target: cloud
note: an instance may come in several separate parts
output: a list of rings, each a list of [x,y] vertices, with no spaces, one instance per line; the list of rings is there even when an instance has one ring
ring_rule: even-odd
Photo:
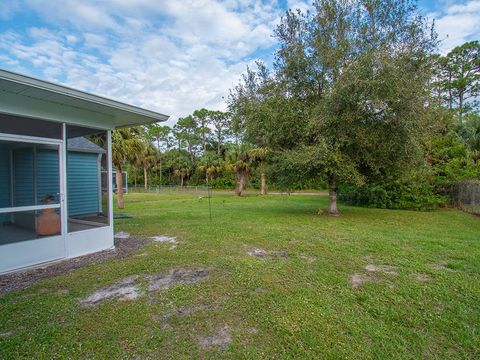
[[[131,0],[12,0],[0,8],[3,32],[0,32],[0,66],[65,84],[80,89],[172,115],[172,122],[198,108],[224,109],[228,90],[236,84],[241,73],[258,58],[271,59],[275,44],[271,34],[284,11],[275,0],[187,0],[183,1]],[[434,14],[441,38],[446,38],[441,48],[446,51],[479,34],[480,0],[471,0],[462,4],[445,3],[438,14]],[[289,0],[286,6],[305,10],[311,7],[309,0]],[[28,18],[31,24],[26,28],[18,26]]]
[[[455,3],[447,3],[444,8],[437,12],[428,14],[427,17],[435,19],[436,28],[439,35],[439,39],[442,41],[440,45],[440,51],[445,54],[455,47],[472,40],[477,40],[480,33],[480,0],[471,0],[461,4]]]
[[[172,115],[173,121],[178,117],[184,116],[201,107],[224,110],[228,90],[236,84],[240,75],[255,59],[261,52],[273,52],[272,30],[279,18],[282,11],[275,2],[266,2],[259,0],[238,0],[216,1],[212,0],[159,2],[155,0],[107,0],[100,2],[92,0],[23,0],[22,6],[38,18],[30,28],[21,31],[13,29],[0,34],[0,56],[0,63],[15,71],[30,73],[80,89]],[[11,57],[16,61],[5,61]]]

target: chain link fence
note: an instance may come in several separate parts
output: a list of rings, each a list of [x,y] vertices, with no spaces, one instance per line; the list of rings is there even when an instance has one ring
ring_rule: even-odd
[[[467,212],[475,215],[480,216],[480,180],[465,180],[458,183],[455,189],[454,194],[454,201],[456,206],[463,210]]]
[[[136,185],[138,186],[130,185],[128,189],[129,193],[156,193],[161,194],[185,194],[204,195],[208,194],[208,186],[186,186],[170,185],[152,186]]]

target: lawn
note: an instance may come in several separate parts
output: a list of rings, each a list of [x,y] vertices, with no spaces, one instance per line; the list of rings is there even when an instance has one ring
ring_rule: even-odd
[[[132,358],[259,358],[480,358],[480,219],[455,210],[428,212],[396,211],[340,206],[342,217],[317,216],[318,208],[327,206],[324,196],[248,196],[240,198],[227,195],[214,195],[212,199],[212,220],[209,219],[208,199],[186,194],[159,195],[149,194],[128,194],[124,212],[133,218],[116,220],[116,230],[144,237],[163,235],[176,237],[178,243],[151,242],[126,259],[111,259],[0,297],[0,358],[97,358],[101,359]],[[86,307],[82,301],[98,290],[121,284],[121,280],[139,289],[136,299],[111,298]],[[173,274],[185,281],[152,291],[150,281],[160,274]],[[192,277],[202,275],[197,281]]]

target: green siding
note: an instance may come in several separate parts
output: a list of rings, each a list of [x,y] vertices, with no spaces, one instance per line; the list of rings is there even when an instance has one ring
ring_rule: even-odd
[[[37,174],[36,178],[37,186],[37,203],[41,204],[46,195],[53,195],[55,198],[55,202],[59,202],[59,197],[58,195],[60,191],[59,184],[59,155],[58,151],[52,150],[39,149],[37,152]]]
[[[0,144],[0,207],[10,207],[10,158],[10,153],[8,145],[4,144]],[[0,214],[0,222],[7,221],[9,216],[5,214]]]
[[[70,216],[89,214],[97,214],[99,211],[99,196],[98,169],[98,154],[90,153],[68,152],[67,161],[67,176],[68,212]]]
[[[14,206],[28,206],[35,205],[33,180],[34,158],[33,146],[32,148],[13,150],[14,178]]]
[[[58,151],[46,149],[37,149],[36,170],[37,202],[34,198],[33,174],[34,164],[34,155],[33,148],[17,149],[13,151],[14,169],[14,206],[25,206],[41,204],[46,194],[55,195],[55,200],[59,201],[58,195],[59,191],[59,160]],[[67,158],[68,212],[70,216],[97,214],[99,210],[98,154],[92,153],[69,152]],[[10,207],[10,147],[5,144],[0,144],[0,207]],[[0,222],[8,219],[8,215],[0,215]]]

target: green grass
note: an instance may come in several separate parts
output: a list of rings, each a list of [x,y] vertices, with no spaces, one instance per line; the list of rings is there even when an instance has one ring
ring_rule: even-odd
[[[130,194],[126,198],[126,208],[123,212],[134,217],[116,221],[116,230],[145,236],[164,235],[176,236],[180,242],[175,250],[169,250],[171,244],[151,243],[129,258],[108,260],[41,283],[25,290],[0,297],[0,358],[100,358],[216,358],[356,358],[480,358],[480,219],[455,210],[420,212],[369,209],[341,206],[342,216],[337,218],[316,215],[319,208],[326,206],[326,198],[317,196],[250,196],[239,198],[226,195],[213,195],[211,222],[208,213],[208,200],[189,195]],[[210,276],[205,280],[191,285],[180,285],[131,301],[109,300],[92,307],[81,307],[78,302],[96,290],[110,285],[127,276],[162,273],[174,268],[201,268],[211,268]],[[377,281],[370,281],[353,290],[351,283],[352,274],[368,274],[364,267],[369,264],[396,266],[397,275],[377,273]],[[218,333],[226,325],[230,331],[231,343],[227,349],[200,348],[198,338]],[[254,247],[269,250],[286,250],[289,256],[284,259],[261,259],[247,255],[246,250]],[[171,314],[179,306],[206,305],[190,315]],[[418,274],[428,274],[429,281],[416,280]]]

